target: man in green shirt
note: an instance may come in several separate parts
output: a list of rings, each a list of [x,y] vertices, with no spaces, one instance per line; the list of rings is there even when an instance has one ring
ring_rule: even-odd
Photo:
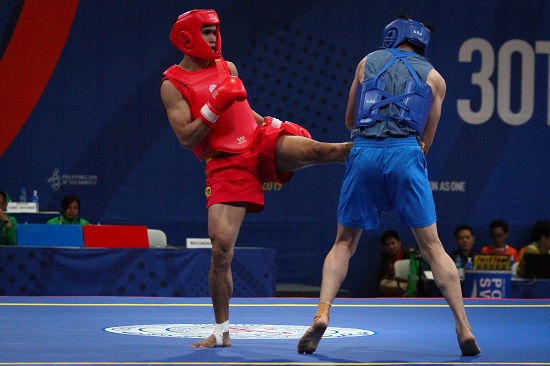
[[[6,214],[9,197],[5,191],[0,191],[0,246],[13,246],[17,245],[16,240],[16,232],[17,222],[16,218],[10,215]]]
[[[519,264],[517,269],[517,273],[519,277],[525,277],[525,269],[526,265],[525,260],[525,255],[550,255],[550,221],[544,220],[545,221],[540,221],[535,224],[532,231],[532,235],[533,243],[527,246],[521,252]]]
[[[62,215],[53,218],[47,221],[47,224],[70,224],[87,225],[90,223],[88,221],[78,216],[80,211],[80,202],[79,198],[75,195],[67,195],[62,199],[61,209]]]

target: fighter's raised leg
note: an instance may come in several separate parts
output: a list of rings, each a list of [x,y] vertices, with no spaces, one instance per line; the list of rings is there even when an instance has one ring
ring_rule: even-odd
[[[276,162],[277,170],[282,172],[295,171],[307,167],[320,164],[337,163],[344,163],[350,151],[353,146],[353,142],[333,143],[320,142],[315,140],[300,136],[284,135],[277,138],[276,153]]]

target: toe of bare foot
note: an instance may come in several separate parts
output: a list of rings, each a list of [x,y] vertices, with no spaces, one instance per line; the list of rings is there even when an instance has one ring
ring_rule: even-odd
[[[465,341],[460,345],[460,346],[462,353],[463,356],[474,356],[480,353],[481,351],[475,339],[470,339]]]
[[[314,323],[311,327],[309,327],[301,338],[298,344],[297,349],[298,353],[302,354],[304,353],[308,354],[312,354],[316,349],[327,327],[327,323],[324,321]]]
[[[313,338],[313,331],[310,327],[304,334],[300,340],[297,346],[297,349],[298,353],[302,354],[306,353],[307,354],[312,354],[316,349],[317,344],[312,344]]]

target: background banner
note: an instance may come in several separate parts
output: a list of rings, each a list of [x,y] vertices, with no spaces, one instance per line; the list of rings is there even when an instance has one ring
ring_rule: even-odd
[[[222,49],[224,58],[235,63],[248,91],[250,104],[257,112],[304,125],[317,140],[337,142],[350,139],[343,122],[349,89],[359,59],[380,46],[382,29],[402,10],[414,19],[435,25],[427,55],[447,82],[447,94],[435,141],[427,157],[430,180],[436,203],[440,234],[448,251],[454,247],[453,228],[464,223],[474,227],[477,247],[489,243],[489,222],[501,218],[510,225],[510,244],[518,248],[528,244],[530,227],[538,220],[549,218],[550,112],[548,105],[550,85],[550,3],[546,1],[381,1],[192,1],[146,1],[68,0],[51,2],[7,0],[0,3],[0,187],[17,200],[21,187],[39,192],[41,210],[59,210],[62,197],[76,193],[82,201],[81,214],[92,223],[145,225],[167,232],[169,245],[185,245],[186,237],[207,238],[203,164],[179,144],[168,123],[158,92],[163,71],[183,58],[167,39],[175,17],[193,7],[215,8],[221,18]],[[266,208],[263,213],[247,216],[237,245],[277,248],[278,282],[320,285],[322,263],[335,238],[337,200],[345,168],[344,164],[308,168],[296,173],[290,185],[266,184]],[[375,281],[381,247],[378,238],[381,232],[364,233],[344,286],[356,296],[377,296]],[[384,215],[381,230],[396,229],[401,233],[405,246],[416,246],[409,229],[401,226],[393,212]]]

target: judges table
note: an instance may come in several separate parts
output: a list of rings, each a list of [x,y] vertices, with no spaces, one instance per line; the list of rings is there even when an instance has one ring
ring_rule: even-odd
[[[512,280],[511,285],[511,297],[514,298],[528,299],[539,298],[550,298],[550,279],[518,279],[516,280]]]
[[[550,298],[550,279],[512,279],[511,271],[495,270],[466,270],[464,278],[461,282],[462,292],[464,298],[506,298],[525,299]],[[430,272],[426,272],[428,284],[428,291],[430,296],[437,297],[443,296],[433,281],[433,274]]]
[[[0,247],[0,296],[150,296],[173,297],[209,297],[208,276],[210,264],[210,249],[187,249],[179,247],[136,249],[58,248],[25,247]],[[236,248],[232,268],[235,297],[272,297],[276,295],[276,280],[275,249],[259,248]]]

